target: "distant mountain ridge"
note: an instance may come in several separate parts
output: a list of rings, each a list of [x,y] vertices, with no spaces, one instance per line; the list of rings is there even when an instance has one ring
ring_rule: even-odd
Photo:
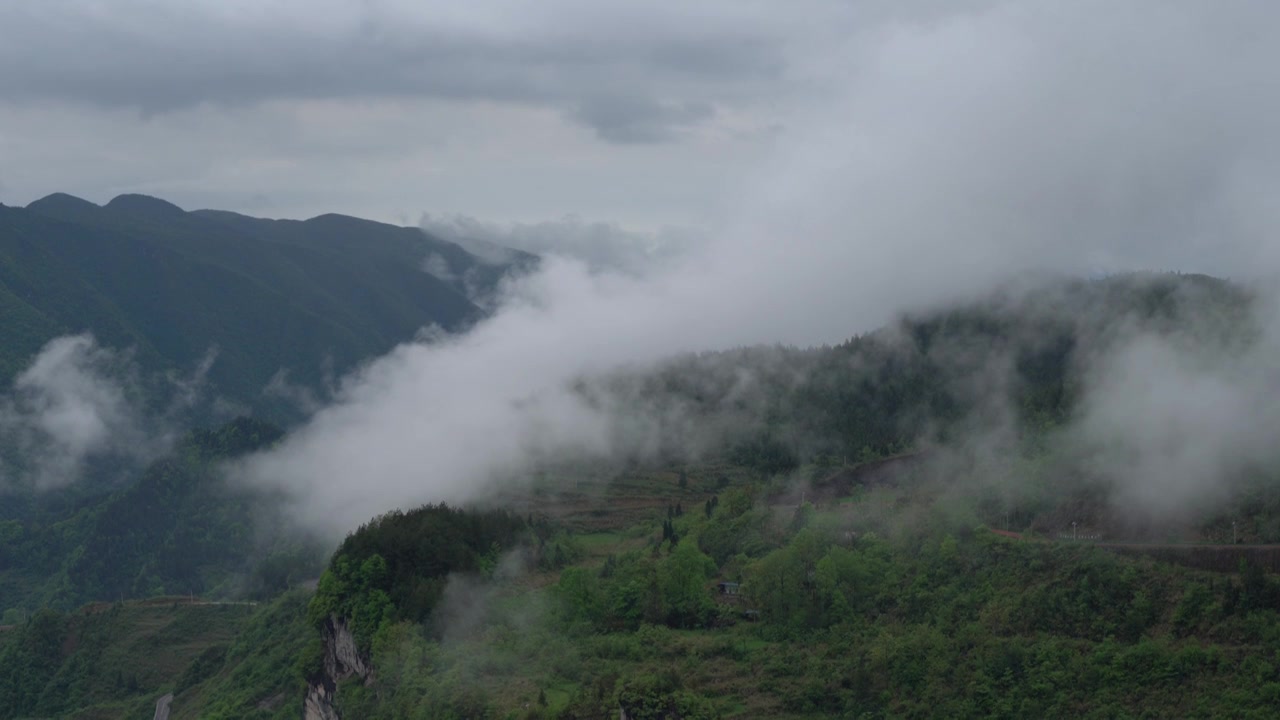
[[[303,221],[261,219],[219,210],[188,211],[159,198],[127,193],[101,205],[57,192],[23,207],[0,206],[0,377],[7,383],[54,336],[91,331],[104,346],[132,349],[144,370],[190,372],[212,348],[218,353],[208,377],[218,393],[260,411],[273,403],[261,391],[280,370],[287,370],[292,382],[319,387],[327,371],[341,373],[411,337],[427,325],[458,332],[485,315],[478,302],[509,272],[531,266],[537,258],[513,251],[511,263],[496,263],[419,230],[329,213]]]

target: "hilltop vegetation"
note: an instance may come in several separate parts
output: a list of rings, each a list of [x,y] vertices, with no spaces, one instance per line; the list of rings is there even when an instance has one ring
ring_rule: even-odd
[[[342,587],[340,604],[326,591],[312,599],[312,617],[349,607],[372,670],[339,683],[336,708],[346,717],[609,717],[621,707],[634,717],[1267,717],[1280,687],[1276,674],[1280,584],[1252,566],[1235,575],[1217,575],[1110,553],[1090,546],[1008,540],[973,524],[973,517],[919,484],[919,477],[886,494],[893,510],[884,512],[885,490],[868,488],[832,506],[771,506],[749,488],[730,489],[711,505],[672,516],[659,533],[658,518],[614,535],[599,554],[560,569],[525,566],[527,574],[495,575],[480,561],[447,573],[424,565],[399,582],[433,577],[446,589],[428,613],[391,597],[384,564],[365,554],[366,573],[350,571],[360,554],[337,553],[321,587]],[[387,553],[449,540],[406,535],[396,542],[383,522],[353,534],[346,545]],[[402,517],[467,517],[443,508],[428,508]],[[739,583],[737,595],[720,595],[717,582]],[[580,547],[593,536],[564,539]]]

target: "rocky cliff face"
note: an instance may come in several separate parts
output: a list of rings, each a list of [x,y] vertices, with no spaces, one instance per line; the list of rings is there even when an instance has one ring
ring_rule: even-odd
[[[304,720],[341,720],[333,702],[339,682],[353,676],[359,677],[367,684],[372,681],[372,670],[360,653],[354,637],[344,618],[330,616],[323,629],[324,659],[322,673],[317,677],[309,678],[307,694],[304,703]]]
[[[304,720],[341,720],[333,704],[333,697],[332,690],[323,684],[311,684],[308,689],[304,702]]]

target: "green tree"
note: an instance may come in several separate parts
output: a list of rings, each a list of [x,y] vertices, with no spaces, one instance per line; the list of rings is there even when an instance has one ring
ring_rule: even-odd
[[[570,567],[564,570],[556,587],[566,617],[597,623],[601,621],[604,615],[603,598],[597,574],[583,568]]]
[[[715,565],[710,558],[701,552],[691,537],[678,543],[672,553],[661,565],[659,575],[661,590],[669,624],[679,627],[697,627],[706,623],[714,606],[705,582],[715,573]]]

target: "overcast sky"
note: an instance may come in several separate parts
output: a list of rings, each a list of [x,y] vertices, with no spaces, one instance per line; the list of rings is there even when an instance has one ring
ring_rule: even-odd
[[[820,258],[818,271],[883,266],[903,271],[901,258],[933,257],[910,288],[1017,267],[1198,270],[1240,276],[1277,257],[1271,232],[1280,220],[1280,51],[1273,40],[1280,4],[1243,0],[919,0],[721,0],[425,2],[410,0],[46,0],[0,3],[0,202],[23,204],[56,190],[103,202],[124,191],[156,194],[187,208],[214,207],[276,218],[342,212],[548,252],[558,245],[594,266],[635,267],[646,252],[669,258],[688,238],[715,238],[717,257],[751,249],[768,271],[804,251]]]
[[[833,91],[821,54],[891,23],[932,18],[927,6],[905,13],[893,2],[755,2],[742,0],[615,2],[584,0],[429,2],[412,0],[44,0],[0,3],[0,202],[19,205],[59,190],[102,203],[123,191],[157,194],[188,208],[213,207],[277,217],[306,217],[333,210],[412,225],[424,212],[468,215],[496,221],[541,221],[573,214],[644,229],[705,224],[721,209],[739,179],[759,165],[798,108]]]
[[[587,0],[425,2],[419,0],[45,0],[0,3],[0,203],[24,204],[53,191],[66,191],[101,203],[124,191],[157,194],[189,209],[213,207],[275,217],[305,217],[332,211],[415,225],[424,214],[534,223],[571,216],[639,230],[717,225],[734,212],[781,154],[789,155],[815,115],[838,113],[850,135],[897,103],[915,102],[911,87],[874,88],[883,77],[936,89],[933,79],[953,71],[933,61],[1015,63],[978,68],[987,102],[1023,104],[1041,113],[1044,133],[1063,115],[1084,113],[1072,123],[1151,121],[1156,111],[1193,112],[1192,119],[1165,116],[1171,123],[1218,122],[1219,142],[1231,142],[1220,114],[1235,109],[1204,104],[1244,101],[1275,109],[1273,81],[1248,89],[1275,70],[1269,30],[1280,25],[1280,11],[1263,2],[1081,3],[966,1],[731,0],[618,2]],[[1028,126],[1027,119],[964,106],[956,121],[990,120],[992,131]],[[1047,73],[1042,55],[1050,57],[1045,84],[1028,92],[1030,73]],[[935,118],[892,117],[894,121],[931,128]],[[1192,38],[1204,48],[1169,46],[1170,37]],[[1253,108],[1241,108],[1259,124],[1273,121]],[[957,158],[1003,165],[1008,158]],[[999,49],[963,45],[980,37]],[[1063,136],[1066,148],[1092,138]],[[949,110],[944,88],[934,105]],[[1225,57],[1198,51],[1225,47]],[[875,102],[850,107],[849,97]]]

